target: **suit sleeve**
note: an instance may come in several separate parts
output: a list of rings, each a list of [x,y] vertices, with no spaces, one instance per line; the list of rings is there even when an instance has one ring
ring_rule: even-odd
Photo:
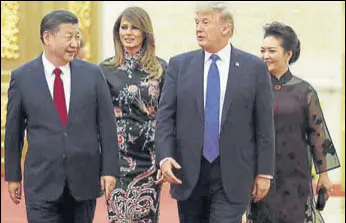
[[[102,161],[102,165],[101,176],[120,176],[119,161],[118,144],[117,135],[116,118],[113,109],[112,103],[111,96],[104,77],[100,67],[97,71],[97,118],[99,135],[99,139],[101,150]]]
[[[174,158],[175,140],[176,119],[177,101],[177,71],[175,67],[174,61],[175,60],[171,59],[168,65],[167,69],[165,73],[165,79],[161,94],[158,111],[157,112],[156,142],[157,165],[161,160],[167,157],[171,157]]]
[[[12,73],[9,87],[8,92],[7,115],[6,119],[5,136],[5,181],[21,181],[22,179],[21,161],[23,144],[24,140],[24,133],[26,125],[26,117],[25,113],[23,109],[22,101],[18,84],[17,77],[14,73]]]
[[[275,155],[274,130],[273,103],[272,87],[270,79],[270,76],[264,63],[259,63],[257,67],[256,86],[255,124],[256,132],[257,165],[257,174],[274,175]]]

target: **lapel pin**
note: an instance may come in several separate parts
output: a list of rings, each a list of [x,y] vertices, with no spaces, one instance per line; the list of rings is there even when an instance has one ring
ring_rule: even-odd
[[[235,66],[239,67],[239,63],[237,62],[236,61]]]

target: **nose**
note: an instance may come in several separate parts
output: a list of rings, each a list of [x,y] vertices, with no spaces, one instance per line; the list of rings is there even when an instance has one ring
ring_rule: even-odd
[[[77,48],[78,47],[80,43],[79,39],[76,38],[72,38],[71,43],[70,42],[71,47]]]
[[[202,31],[202,27],[201,23],[197,23],[199,24],[196,24],[196,31],[198,32]]]
[[[130,28],[126,29],[126,33],[125,31],[126,34],[131,34],[132,33],[132,29]]]
[[[264,59],[268,59],[269,57],[268,51],[267,53],[266,51],[261,53],[261,57]]]

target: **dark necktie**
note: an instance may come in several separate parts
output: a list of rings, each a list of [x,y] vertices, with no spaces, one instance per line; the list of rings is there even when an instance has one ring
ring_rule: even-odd
[[[212,59],[212,62],[209,69],[207,81],[206,100],[205,110],[204,113],[205,123],[204,138],[203,155],[210,163],[214,161],[219,155],[219,120],[220,98],[220,81],[219,72],[216,64],[216,60],[220,58],[217,55],[213,54],[209,57]]]
[[[59,68],[55,68],[53,72],[54,72],[55,76],[54,84],[53,97],[54,103],[58,112],[63,125],[64,126],[66,126],[67,116],[67,111],[65,98],[63,82],[62,83],[61,75],[62,71]]]

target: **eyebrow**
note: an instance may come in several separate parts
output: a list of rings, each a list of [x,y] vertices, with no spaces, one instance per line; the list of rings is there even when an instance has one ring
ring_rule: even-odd
[[[261,48],[265,48],[272,49],[279,48],[277,47],[265,47],[261,46]]]
[[[75,33],[73,31],[66,31],[65,34],[69,34],[73,35]],[[76,33],[78,35],[81,33],[78,31]]]
[[[205,20],[209,20],[209,18],[205,16],[201,17],[200,19],[197,17],[194,18],[194,20],[202,20],[200,21]]]
[[[125,23],[121,23],[120,26],[125,26],[123,25],[134,27],[138,27],[130,22],[123,22]]]

